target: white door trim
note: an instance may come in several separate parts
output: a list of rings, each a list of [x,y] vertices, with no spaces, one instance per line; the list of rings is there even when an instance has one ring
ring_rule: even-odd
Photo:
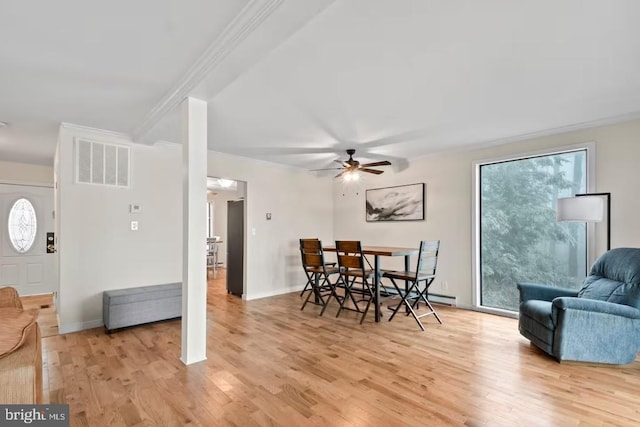
[[[31,187],[50,188],[55,188],[55,185],[53,183],[39,182],[22,181],[12,180],[0,179],[0,184],[6,185],[27,186]]]

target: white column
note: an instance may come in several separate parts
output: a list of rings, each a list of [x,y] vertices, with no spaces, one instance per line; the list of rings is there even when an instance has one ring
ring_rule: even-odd
[[[182,342],[181,361],[187,365],[206,360],[206,306],[207,288],[206,265],[206,188],[207,166],[207,102],[193,98],[187,98],[182,102],[183,124],[183,274],[182,297]]]

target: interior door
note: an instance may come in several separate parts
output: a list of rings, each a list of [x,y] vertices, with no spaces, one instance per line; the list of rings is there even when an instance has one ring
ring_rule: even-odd
[[[55,258],[55,253],[47,253],[47,232],[54,232],[53,203],[53,188],[7,184],[0,184],[0,286],[14,286],[21,295],[30,295],[57,292],[58,288]],[[16,209],[12,209],[18,200],[26,199],[29,203],[20,202]],[[29,206],[33,207],[32,211]]]

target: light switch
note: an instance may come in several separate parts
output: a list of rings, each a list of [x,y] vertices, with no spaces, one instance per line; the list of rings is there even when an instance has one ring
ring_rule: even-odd
[[[131,230],[134,231],[138,231],[138,221],[131,221]]]

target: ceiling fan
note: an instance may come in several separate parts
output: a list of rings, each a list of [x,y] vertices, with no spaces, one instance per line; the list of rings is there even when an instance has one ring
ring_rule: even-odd
[[[334,177],[343,177],[347,180],[354,180],[358,179],[358,172],[364,172],[378,175],[383,173],[385,171],[370,168],[370,167],[381,166],[388,166],[392,163],[386,160],[362,164],[358,161],[353,159],[356,149],[347,149],[346,152],[349,155],[349,159],[345,161],[335,160],[335,162],[339,163],[343,166],[339,168],[316,169],[315,171],[330,170],[342,170],[339,174]]]

